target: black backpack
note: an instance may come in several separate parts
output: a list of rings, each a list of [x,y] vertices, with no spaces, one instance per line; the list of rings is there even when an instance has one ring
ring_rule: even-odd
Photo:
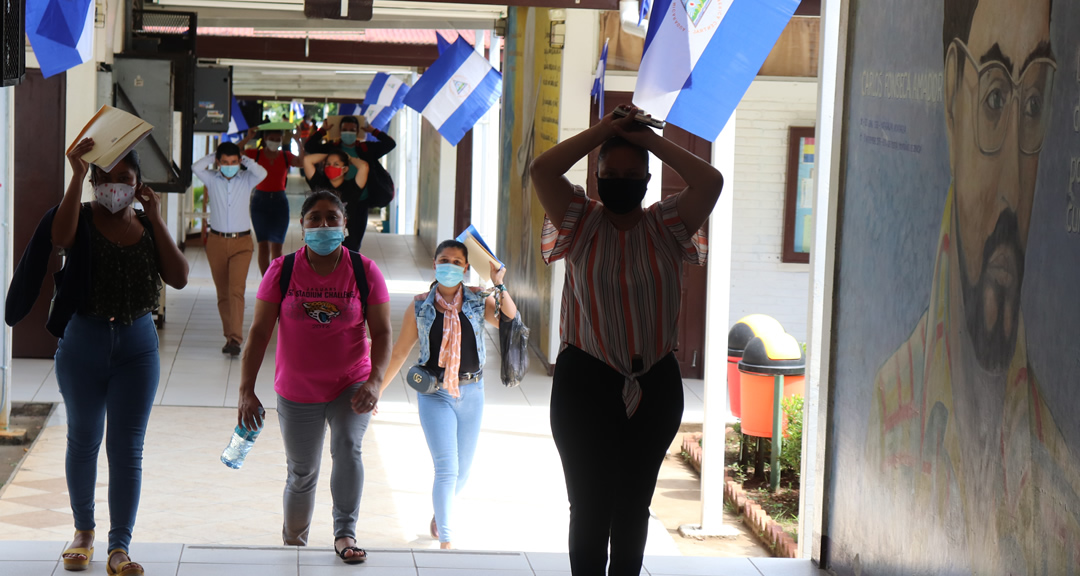
[[[366,279],[366,274],[360,253],[354,251],[348,250],[349,255],[350,255],[361,302],[363,314],[366,320],[368,308],[367,304],[370,288]],[[287,294],[295,262],[296,252],[285,256],[283,260],[281,274],[279,281],[279,285],[282,301]]]
[[[395,189],[393,179],[379,161],[375,160],[366,160],[370,167],[368,179],[365,187],[366,199],[368,205],[372,207],[384,207],[389,205],[395,196]]]

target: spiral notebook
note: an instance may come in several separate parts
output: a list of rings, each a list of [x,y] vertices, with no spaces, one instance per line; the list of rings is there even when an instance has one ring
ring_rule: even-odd
[[[153,126],[134,115],[119,109],[106,105],[100,109],[83,129],[67,149],[68,153],[85,138],[92,138],[95,146],[81,158],[86,161],[97,166],[107,172],[111,171],[129,152],[151,133]]]

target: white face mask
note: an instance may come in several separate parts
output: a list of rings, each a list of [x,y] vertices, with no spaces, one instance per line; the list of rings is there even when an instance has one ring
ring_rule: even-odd
[[[94,186],[94,197],[97,202],[114,214],[130,206],[135,201],[135,188],[131,185],[119,183],[104,183]]]
[[[266,149],[270,151],[274,152],[278,151],[281,147],[281,141],[272,141],[268,140],[265,144]]]

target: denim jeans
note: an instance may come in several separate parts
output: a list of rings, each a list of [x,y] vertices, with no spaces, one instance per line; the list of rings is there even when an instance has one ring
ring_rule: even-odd
[[[290,219],[290,209],[285,191],[265,192],[256,190],[252,192],[249,207],[251,219],[257,241],[284,244]]]
[[[440,542],[451,542],[452,531],[450,525],[454,498],[465,486],[477,447],[484,405],[484,393],[483,380],[473,383],[460,385],[460,397],[455,399],[442,389],[432,394],[419,394],[418,405],[420,421],[432,456],[435,472],[433,491],[433,504]]]
[[[70,501],[77,530],[95,530],[95,493],[98,454],[108,418],[108,430],[105,439],[109,468],[108,498],[110,515],[109,550],[128,550],[137,513],[141,489],[143,445],[149,416],[158,385],[160,369],[157,332],[151,313],[140,317],[130,326],[76,314],[67,325],[55,356],[55,373],[66,407],[68,425],[67,438],[66,473]]]

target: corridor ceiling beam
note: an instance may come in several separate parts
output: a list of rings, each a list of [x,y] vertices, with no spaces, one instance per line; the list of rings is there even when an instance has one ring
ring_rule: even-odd
[[[314,40],[279,38],[254,38],[201,36],[197,44],[197,57],[203,59],[229,59],[298,62],[301,67],[306,62],[333,63],[363,65],[377,65],[407,67],[428,67],[439,57],[436,45],[421,45],[351,42],[331,40]]]

